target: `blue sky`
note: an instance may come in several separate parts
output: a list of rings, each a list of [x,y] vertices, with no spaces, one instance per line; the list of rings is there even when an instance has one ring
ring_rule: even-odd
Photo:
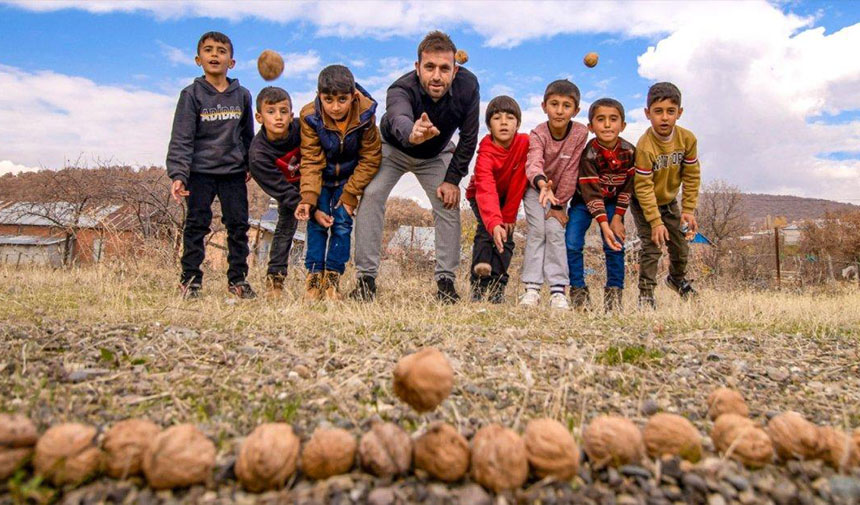
[[[101,162],[163,165],[177,93],[201,72],[192,62],[198,36],[208,30],[224,31],[234,40],[237,68],[230,73],[254,93],[265,85],[253,64],[261,49],[272,48],[284,54],[288,69],[276,83],[294,95],[297,107],[313,97],[316,72],[329,63],[345,63],[381,103],[387,86],[413,65],[417,43],[429,29],[444,29],[471,57],[466,66],[479,76],[483,103],[499,93],[514,95],[524,110],[524,132],[541,122],[540,97],[547,82],[563,76],[572,79],[583,91],[583,107],[599,96],[618,97],[628,109],[628,129],[623,136],[634,142],[647,126],[641,110],[649,83],[670,79],[683,90],[685,112],[679,124],[697,133],[705,180],[724,179],[748,191],[816,196],[860,203],[860,59],[845,57],[860,48],[860,2],[604,2],[571,4],[562,2],[351,2],[182,2],[24,0],[0,3],[0,160],[0,172],[61,166],[69,160],[91,165]],[[408,176],[395,192],[425,201],[415,180]],[[600,53],[599,66],[588,70],[581,61],[588,50]]]

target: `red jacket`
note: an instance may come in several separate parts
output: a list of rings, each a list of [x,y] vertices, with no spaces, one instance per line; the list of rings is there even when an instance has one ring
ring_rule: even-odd
[[[505,223],[515,223],[519,207],[527,186],[525,167],[529,144],[529,136],[525,134],[517,134],[507,150],[493,142],[490,135],[486,135],[480,143],[474,173],[466,192],[466,197],[476,199],[481,218],[487,231],[492,234],[495,226]]]

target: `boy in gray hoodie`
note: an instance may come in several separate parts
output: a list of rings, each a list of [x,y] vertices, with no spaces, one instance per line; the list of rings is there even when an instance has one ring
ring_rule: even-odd
[[[253,112],[250,92],[236,80],[227,77],[227,71],[235,65],[232,42],[221,32],[207,32],[199,39],[195,61],[205,72],[181,92],[176,110],[166,163],[168,176],[172,179],[171,194],[178,203],[185,197],[187,207],[183,237],[181,289],[185,297],[199,297],[203,276],[201,265],[205,255],[204,240],[210,229],[212,214],[211,206],[217,195],[222,209],[222,221],[227,229],[228,263],[228,291],[241,298],[255,298],[255,293],[246,279],[247,273],[248,240],[247,155],[253,135]]]

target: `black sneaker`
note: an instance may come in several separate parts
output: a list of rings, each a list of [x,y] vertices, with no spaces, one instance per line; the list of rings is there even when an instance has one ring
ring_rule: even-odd
[[[622,288],[616,287],[607,287],[604,292],[604,309],[607,313],[616,311],[622,308],[623,291]]]
[[[505,299],[505,291],[506,285],[500,282],[491,282],[488,288],[488,294],[487,299],[490,303],[495,304],[500,304],[504,303]]]
[[[437,300],[447,304],[453,304],[459,301],[460,297],[456,292],[453,279],[444,277],[437,280]]]
[[[188,283],[180,283],[179,289],[182,295],[183,299],[196,299],[200,298],[201,294],[202,284],[195,282]]]
[[[693,298],[698,295],[697,291],[694,289],[689,281],[685,279],[678,281],[673,279],[671,275],[666,277],[666,283],[670,288],[681,296],[681,298],[686,300]]]
[[[640,309],[647,309],[656,310],[656,300],[653,293],[646,293],[640,292],[638,300],[638,305]]]
[[[473,277],[471,280],[470,289],[470,300],[477,303],[483,301],[488,289],[488,278]]]
[[[377,290],[375,278],[368,276],[358,276],[356,287],[349,293],[349,298],[354,300],[366,302],[374,301],[376,296]]]
[[[241,281],[234,284],[230,284],[228,287],[228,292],[236,296],[241,299],[253,299],[257,296],[250,284],[246,281]]]
[[[572,285],[569,291],[570,303],[572,308],[581,310],[589,307],[591,302],[590,297],[590,293],[588,287],[574,287]]]

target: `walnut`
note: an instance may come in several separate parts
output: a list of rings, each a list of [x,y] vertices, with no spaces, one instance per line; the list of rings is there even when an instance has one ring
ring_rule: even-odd
[[[69,484],[78,484],[93,476],[98,474],[102,461],[102,453],[97,444],[97,431],[95,427],[74,423],[66,423],[49,428],[38,441],[35,447],[33,462],[36,473],[58,486]]]
[[[376,422],[372,426],[370,430],[362,436],[358,447],[359,459],[362,467],[370,473],[379,477],[390,477],[407,473],[411,467],[412,457],[412,441],[408,434],[396,424]]]
[[[284,60],[278,52],[268,49],[262,51],[258,58],[257,63],[259,73],[264,80],[268,81],[272,81],[278,78],[282,73],[284,69]]]
[[[141,419],[127,419],[116,424],[106,433],[102,445],[104,452],[104,462],[105,472],[111,477],[120,479],[139,474],[141,470],[141,464],[145,447],[155,438],[160,431],[159,427],[150,421]]]
[[[583,447],[591,463],[594,468],[601,468],[608,465],[617,467],[627,464],[637,463],[644,457],[645,451],[644,442],[639,428],[629,420],[621,417],[604,415],[593,420],[587,427],[583,435]]]
[[[301,467],[303,472],[313,479],[325,479],[332,476],[348,472],[353,465],[357,446],[355,438],[345,430],[337,428],[317,428],[312,435],[311,439],[305,444],[301,457]]]
[[[710,394],[707,401],[708,405],[708,416],[713,422],[723,414],[730,413],[737,414],[743,417],[749,417],[749,410],[742,396],[738,391],[727,388],[718,388]]]
[[[247,437],[241,447],[235,466],[235,472],[239,480],[246,489],[252,492],[259,492],[267,490],[281,488],[296,470],[300,448],[300,440],[293,432],[292,427],[284,423],[268,423],[259,426]]]
[[[778,457],[783,460],[798,459],[815,459],[821,457],[826,449],[817,427],[808,421],[799,413],[790,411],[777,415],[770,420],[766,430],[771,439],[775,451]]]
[[[530,421],[525,429],[524,438],[529,464],[537,477],[542,478],[552,476],[559,480],[570,480],[578,471],[580,454],[579,449],[570,432],[559,422],[553,419],[543,418]]]
[[[521,487],[528,477],[528,459],[525,444],[521,437],[511,430],[496,424],[491,424],[480,429],[473,438],[471,449],[471,475],[474,480],[483,486],[495,492]]]
[[[4,414],[0,413],[0,447],[9,447],[13,448],[26,447],[31,447],[35,445],[38,439],[38,435],[36,427],[27,417],[17,414]]]
[[[426,348],[417,352],[401,358],[394,371],[393,389],[396,395],[406,403],[419,412],[429,411],[437,407],[450,393],[453,386],[453,369],[445,356],[439,351],[433,348]]]
[[[437,479],[447,482],[453,482],[461,479],[467,473],[470,462],[470,450],[467,440],[452,426],[442,422],[436,422],[430,426],[426,432],[415,440],[414,447],[414,455],[415,467],[424,470]]]
[[[771,462],[773,455],[773,447],[771,441],[766,432],[753,421],[746,417],[736,414],[722,414],[715,423],[711,436],[715,446],[719,451],[748,466],[754,468],[760,467]]]
[[[694,463],[699,461],[702,456],[702,449],[701,436],[698,431],[689,420],[681,416],[667,413],[660,413],[651,417],[643,430],[643,438],[648,454],[655,459],[667,455],[677,456]]]
[[[165,489],[190,486],[207,482],[215,463],[216,449],[214,444],[192,424],[181,424],[167,429],[159,433],[145,449],[143,459],[143,471],[151,487],[158,489]]]
[[[464,50],[461,49],[456,51],[455,56],[455,60],[458,65],[462,65],[468,62],[469,58],[468,53]]]

